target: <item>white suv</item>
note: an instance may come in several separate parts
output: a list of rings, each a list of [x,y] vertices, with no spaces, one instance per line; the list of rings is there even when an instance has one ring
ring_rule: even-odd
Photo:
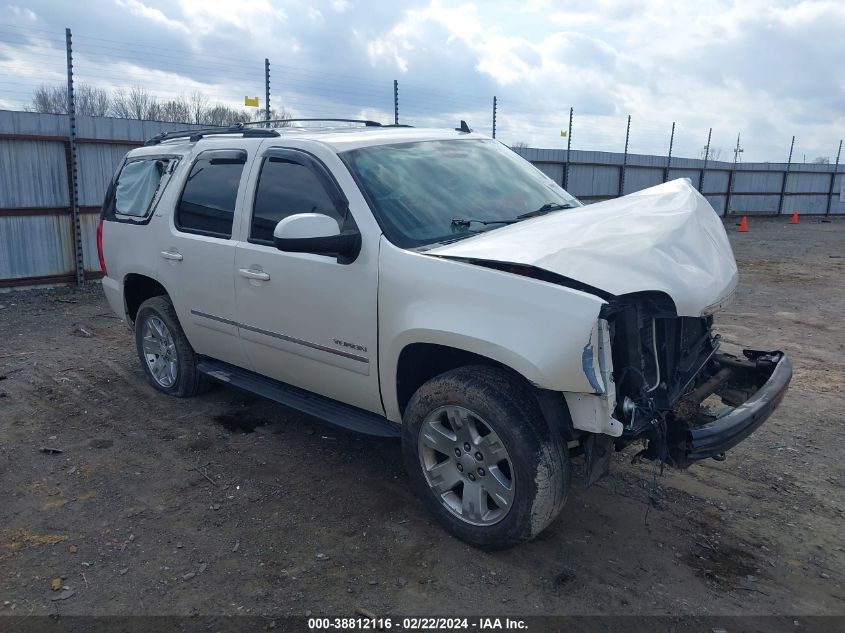
[[[138,355],[153,388],[178,397],[194,396],[214,379],[261,395],[334,424],[374,435],[401,436],[410,483],[451,534],[482,548],[506,547],[534,537],[554,520],[565,503],[573,456],[582,456],[587,486],[607,471],[612,451],[643,440],[642,456],[681,467],[706,457],[720,458],[768,418],[786,391],[793,370],[783,353],[746,350],[741,358],[718,352],[719,338],[711,332],[712,316],[731,296],[738,282],[736,265],[720,218],[687,180],[676,180],[608,202],[585,206],[503,144],[462,127],[449,131],[362,123],[348,128],[243,127],[165,134],[128,153],[109,188],[97,234],[105,293],[114,311],[134,325]]]

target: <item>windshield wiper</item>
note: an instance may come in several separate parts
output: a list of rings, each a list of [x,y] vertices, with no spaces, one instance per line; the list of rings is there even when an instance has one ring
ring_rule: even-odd
[[[522,214],[516,217],[516,220],[528,219],[529,218],[544,215],[552,211],[555,211],[563,209],[575,208],[577,206],[570,203],[554,203],[550,202],[543,205],[537,209]]]
[[[451,225],[454,227],[469,227],[472,223],[476,223],[484,225],[501,224],[510,224],[515,223],[518,219],[489,220],[483,220],[467,218],[455,218],[451,220]]]
[[[546,214],[550,212],[562,209],[574,208],[577,206],[569,203],[559,203],[551,202],[543,205],[537,209],[517,216],[512,219],[490,220],[484,220],[469,218],[453,218],[450,224],[454,227],[468,227],[474,223],[485,225],[504,224],[512,224],[522,220]]]

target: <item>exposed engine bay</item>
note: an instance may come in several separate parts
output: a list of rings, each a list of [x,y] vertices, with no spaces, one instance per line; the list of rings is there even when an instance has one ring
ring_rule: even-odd
[[[723,459],[726,450],[745,438],[766,419],[783,397],[792,372],[788,359],[781,353],[745,350],[742,358],[721,352],[719,336],[712,332],[713,316],[677,317],[671,298],[658,293],[637,293],[616,298],[605,306],[602,316],[609,325],[616,395],[615,418],[623,423],[623,434],[614,441],[617,451],[640,439],[646,443],[639,456],[682,468],[707,457]]]

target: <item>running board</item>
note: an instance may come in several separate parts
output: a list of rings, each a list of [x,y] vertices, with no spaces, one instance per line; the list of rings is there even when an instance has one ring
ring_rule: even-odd
[[[226,363],[210,359],[204,359],[196,366],[200,372],[215,380],[274,401],[282,405],[339,427],[368,435],[382,437],[400,437],[400,427],[379,415],[272,379]]]

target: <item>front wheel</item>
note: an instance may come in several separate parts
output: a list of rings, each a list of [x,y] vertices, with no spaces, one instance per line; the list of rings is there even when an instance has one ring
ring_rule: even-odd
[[[149,382],[156,389],[166,394],[181,397],[191,397],[204,390],[208,382],[197,369],[197,357],[182,329],[170,299],[165,296],[157,296],[144,301],[139,308],[135,321],[135,333],[137,353]]]
[[[564,440],[552,433],[529,386],[519,377],[504,369],[486,366],[467,366],[450,371],[428,381],[413,396],[406,409],[403,426],[403,453],[412,486],[430,510],[451,534],[475,546],[487,549],[507,548],[535,537],[555,519],[564,505],[569,482],[569,460]]]

